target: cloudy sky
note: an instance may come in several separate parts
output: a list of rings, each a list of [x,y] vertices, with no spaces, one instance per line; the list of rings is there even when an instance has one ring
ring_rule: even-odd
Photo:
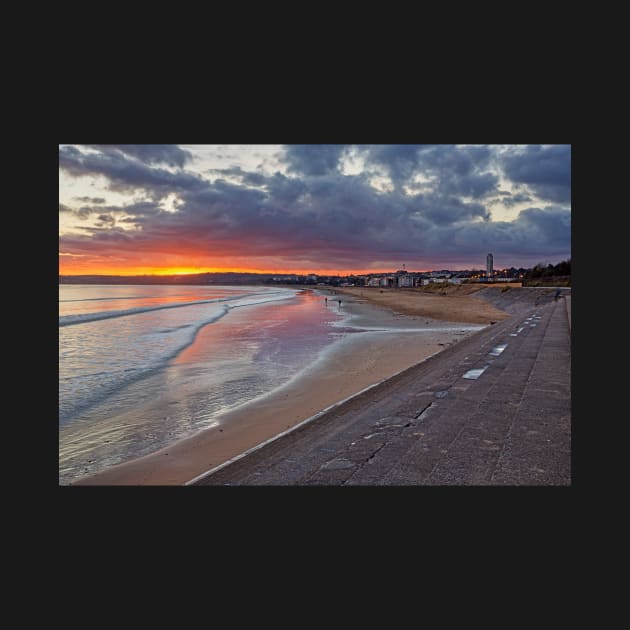
[[[174,273],[227,270],[232,271],[353,273],[396,270],[404,264],[408,270],[484,268],[486,253],[493,252],[496,268],[558,262],[571,256],[571,145],[59,145],[59,266],[61,274],[119,274]]]

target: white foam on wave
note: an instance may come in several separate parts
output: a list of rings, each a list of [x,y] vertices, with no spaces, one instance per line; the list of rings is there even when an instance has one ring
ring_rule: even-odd
[[[288,299],[294,297],[295,293],[291,291],[283,292],[269,295],[263,299],[256,299],[252,301],[242,302],[256,296],[266,295],[262,293],[247,294],[239,296],[235,296],[169,304],[139,307],[129,309],[101,311],[90,313],[67,315],[59,317],[59,327],[92,322],[106,319],[115,318],[162,310],[205,304],[237,302],[233,304],[228,304],[228,308],[232,308],[260,304],[267,302]]]
[[[232,298],[215,298],[217,299],[202,300],[198,301],[142,307],[138,307],[130,309],[102,311],[91,313],[68,315],[59,317],[59,327],[92,322],[106,319],[115,318],[143,313],[159,310],[164,310],[211,303],[224,302]]]
[[[235,308],[258,305],[270,302],[283,300],[287,299],[291,299],[295,297],[295,293],[291,291],[286,293],[279,293],[271,295],[262,299],[257,299],[252,301],[247,297],[238,299],[239,304],[230,304],[229,307],[230,309]]]

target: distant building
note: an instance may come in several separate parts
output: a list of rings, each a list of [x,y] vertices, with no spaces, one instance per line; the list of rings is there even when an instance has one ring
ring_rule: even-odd
[[[445,277],[432,277],[428,278],[425,278],[421,279],[422,286],[426,286],[430,284],[444,284],[448,283],[448,279]]]
[[[492,253],[488,253],[487,258],[487,272],[486,274],[489,279],[493,276],[493,257]]]

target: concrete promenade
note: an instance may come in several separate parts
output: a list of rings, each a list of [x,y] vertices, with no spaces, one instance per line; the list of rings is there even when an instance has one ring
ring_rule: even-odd
[[[339,406],[316,419],[194,482],[202,485],[571,485],[571,394],[570,291],[556,301],[548,298],[517,307],[510,318],[491,326]]]

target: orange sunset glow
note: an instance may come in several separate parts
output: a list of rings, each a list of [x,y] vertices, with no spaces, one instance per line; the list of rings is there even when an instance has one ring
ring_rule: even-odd
[[[172,275],[188,275],[206,273],[249,273],[272,274],[291,274],[344,275],[360,275],[372,273],[379,271],[374,269],[317,269],[309,268],[301,269],[297,267],[287,268],[276,267],[272,268],[254,268],[231,266],[222,267],[218,266],[183,267],[177,266],[169,267],[142,265],[127,266],[123,264],[107,263],[96,261],[84,261],[80,259],[67,261],[65,257],[61,257],[59,268],[59,275],[115,275],[124,276],[147,275],[167,276]],[[381,273],[387,269],[380,269]]]

